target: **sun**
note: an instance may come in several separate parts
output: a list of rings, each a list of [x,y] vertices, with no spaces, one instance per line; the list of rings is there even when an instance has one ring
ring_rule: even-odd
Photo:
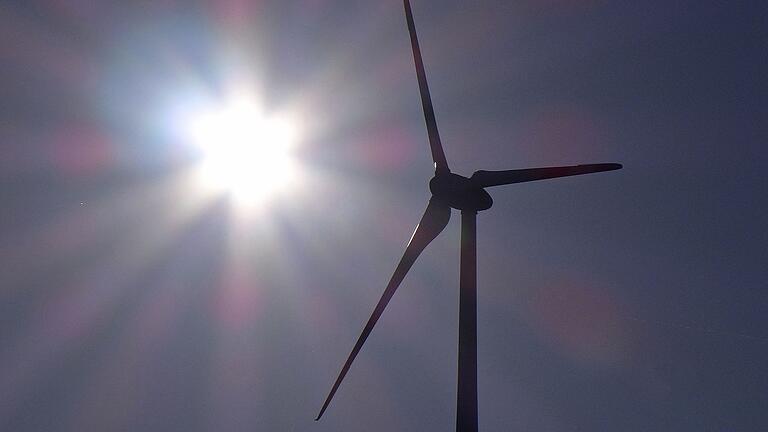
[[[187,118],[186,126],[188,138],[200,152],[199,179],[205,187],[228,194],[239,203],[257,204],[273,196],[291,185],[296,177],[296,161],[293,154],[298,138],[298,125],[286,115],[266,115],[254,98],[240,95],[216,105],[202,109]]]

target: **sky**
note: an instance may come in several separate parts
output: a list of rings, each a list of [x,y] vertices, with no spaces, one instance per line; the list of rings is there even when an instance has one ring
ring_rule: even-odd
[[[313,421],[343,362],[378,299],[426,205],[432,168],[402,6],[399,1],[29,1],[0,2],[0,430],[18,431],[133,430],[148,431],[441,431],[454,429],[458,309],[459,216],[455,211],[447,229],[420,257],[385,312],[320,423]],[[624,163],[620,171],[489,189],[495,206],[478,216],[478,352],[479,426],[483,431],[711,431],[768,429],[768,268],[765,264],[768,239],[768,55],[768,12],[762,2],[554,0],[413,0],[412,4],[445,153],[455,172],[606,162]],[[186,178],[199,157],[179,130],[179,113],[221,94],[234,79],[255,88],[267,112],[294,112],[303,133],[296,148],[298,183],[250,208],[238,207],[228,195],[204,193]]]

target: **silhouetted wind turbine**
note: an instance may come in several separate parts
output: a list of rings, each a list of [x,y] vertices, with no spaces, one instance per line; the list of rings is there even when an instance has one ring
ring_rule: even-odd
[[[384,292],[342,368],[316,419],[320,420],[353,362],[394,293],[417,258],[430,242],[436,238],[448,224],[452,208],[460,210],[462,218],[461,229],[458,369],[457,414],[457,432],[476,432],[478,423],[477,415],[476,302],[476,213],[491,208],[493,202],[485,187],[496,186],[621,169],[622,164],[610,163],[495,171],[478,170],[468,178],[451,172],[441,144],[409,1],[404,0],[404,5],[432,157],[435,167],[435,174],[428,184],[432,194],[425,212],[415,230]]]

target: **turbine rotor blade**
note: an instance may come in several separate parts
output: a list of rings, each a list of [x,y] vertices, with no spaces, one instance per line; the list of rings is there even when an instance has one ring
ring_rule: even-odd
[[[434,111],[429,90],[425,71],[417,36],[411,8],[409,0],[404,0],[404,5],[407,23],[409,31],[412,49],[417,75],[420,93],[429,140],[432,157],[435,167],[436,173],[445,173],[450,172],[440,139]]]
[[[496,171],[477,171],[471,176],[470,180],[480,187],[486,187],[541,180],[553,178],[586,174],[621,169],[623,165],[615,163],[604,163],[600,164],[589,164],[572,166],[552,167]]]
[[[447,225],[450,218],[450,207],[438,201],[433,197],[430,201],[406,248],[405,252],[395,270],[385,290],[342,368],[315,421],[319,420],[327,408],[357,355],[398,287],[413,264],[422,251],[440,234]]]

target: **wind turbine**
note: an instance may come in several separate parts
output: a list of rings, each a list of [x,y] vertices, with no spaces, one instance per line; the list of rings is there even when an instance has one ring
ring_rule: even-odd
[[[428,185],[432,194],[426,209],[409,242],[384,292],[342,368],[316,419],[320,419],[327,408],[354,360],[401,282],[420,254],[443,230],[448,224],[452,208],[461,211],[461,235],[458,360],[457,432],[476,432],[478,427],[477,410],[477,372],[476,329],[477,322],[476,291],[476,213],[491,208],[493,200],[484,188],[489,187],[621,169],[622,164],[608,163],[495,171],[476,170],[469,178],[451,172],[441,144],[409,0],[403,0],[413,54],[435,173]]]

